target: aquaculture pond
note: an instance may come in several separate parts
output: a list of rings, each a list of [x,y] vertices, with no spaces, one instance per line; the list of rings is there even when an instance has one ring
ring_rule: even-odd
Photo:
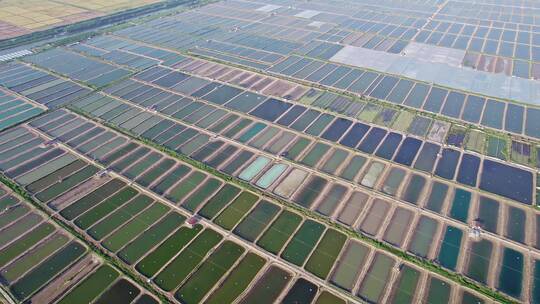
[[[525,211],[519,208],[513,207],[508,207],[508,218],[506,230],[506,236],[511,239],[520,243],[524,243],[525,239],[525,233],[526,215]]]
[[[402,265],[399,270],[400,272],[395,284],[392,290],[389,300],[390,303],[412,303],[418,284],[420,277],[420,272],[417,270],[407,265]]]
[[[532,204],[532,182],[533,177],[531,172],[528,171],[489,160],[484,160],[480,185],[480,189],[490,192],[512,199],[525,204]]]
[[[428,280],[429,288],[426,294],[426,303],[434,304],[439,303],[447,303],[450,301],[451,285],[447,282],[440,279],[431,276]]]
[[[492,243],[486,240],[480,240],[471,244],[470,248],[470,252],[468,255],[468,264],[466,268],[466,275],[472,278],[477,281],[484,283],[486,282],[489,271],[490,264],[493,247]]]
[[[112,286],[99,297],[95,302],[96,303],[104,304],[109,303],[129,303],[135,299],[140,293],[140,289],[132,283],[126,279],[120,279]]]
[[[249,252],[243,257],[227,276],[224,280],[208,297],[206,301],[207,304],[232,303],[246,289],[249,284],[260,271],[266,262],[263,258],[251,252]]]
[[[383,239],[387,242],[398,247],[402,246],[409,229],[413,216],[413,212],[407,209],[401,208],[396,208],[388,226],[386,229]]]
[[[500,269],[498,284],[498,288],[505,293],[513,297],[518,298],[520,297],[522,290],[523,271],[524,263],[524,259],[523,254],[519,252],[509,248],[504,247],[502,254],[502,263]]]
[[[469,209],[471,198],[471,192],[461,189],[456,189],[455,191],[453,200],[449,216],[457,220],[465,223],[467,222]]]
[[[378,179],[383,172],[385,168],[385,164],[378,162],[372,162],[369,166],[365,174],[360,183],[362,185],[367,187],[372,188],[377,184]]]
[[[255,195],[251,193],[247,192],[243,192],[213,220],[214,222],[220,226],[230,231],[241,219],[252,207],[256,203],[259,198]]]
[[[429,253],[438,225],[437,221],[431,218],[424,216],[422,216],[418,222],[414,232],[413,236],[409,245],[409,250],[415,254],[422,257],[427,257]]]
[[[327,277],[343,246],[347,238],[345,235],[333,229],[328,229],[309,258],[305,265],[305,269],[310,272],[323,279]]]
[[[285,304],[304,304],[302,303],[308,304],[312,302],[314,298],[318,291],[318,287],[314,284],[300,277],[293,285],[289,290],[281,302]]]
[[[260,201],[251,211],[238,225],[234,230],[234,233],[251,242],[255,240],[270,223],[275,216],[280,212],[280,208],[274,204],[270,203],[266,201]]]
[[[333,273],[330,280],[332,283],[339,287],[349,291],[354,287],[359,274],[370,251],[369,248],[357,242],[351,241],[344,250],[334,269]]]
[[[425,186],[426,182],[426,178],[420,175],[414,174],[413,174],[410,179],[408,184],[403,192],[402,197],[404,200],[415,205],[418,204],[419,199],[421,196]]]
[[[302,188],[297,191],[293,200],[303,207],[310,208],[320,194],[324,189],[328,183],[328,181],[321,177],[315,175],[309,178],[302,187]]]
[[[299,266],[303,265],[305,261],[311,252],[324,231],[325,227],[321,224],[317,222],[310,220],[306,220],[291,239],[281,254],[281,257],[290,262],[294,264]]]
[[[270,304],[274,302],[281,293],[282,291],[287,285],[291,279],[291,274],[284,270],[274,265],[271,265],[239,303],[247,304],[256,302],[259,303],[266,303]]]
[[[298,215],[289,211],[284,210],[274,221],[267,229],[264,233],[259,239],[257,243],[259,246],[272,253],[277,254],[285,244],[289,238],[294,232],[300,224],[302,220],[301,216]]]
[[[533,275],[532,282],[533,283],[531,295],[531,302],[535,304],[540,303],[540,261],[535,259],[534,264],[534,268],[532,272]]]
[[[394,196],[396,195],[403,180],[406,172],[403,169],[394,167],[394,168],[390,169],[390,171],[387,176],[384,182],[382,187],[382,191],[390,195]]]
[[[344,186],[339,184],[333,184],[330,188],[319,200],[319,205],[315,208],[318,212],[324,215],[329,216],[335,211],[347,193],[348,189]]]
[[[209,198],[219,189],[222,187],[222,183],[216,179],[212,178],[209,178],[193,192],[182,202],[181,206],[190,211],[193,212],[196,210]]]
[[[198,214],[208,219],[212,219],[228,204],[241,192],[241,189],[236,187],[229,184],[224,185],[216,194],[209,199],[203,207],[199,210]]]
[[[394,266],[395,262],[392,258],[381,253],[377,253],[373,260],[371,267],[368,271],[359,289],[358,296],[370,302],[376,303],[379,302],[384,293],[386,286],[385,284],[381,284],[381,282],[387,282],[391,274],[391,271]]]
[[[298,187],[304,181],[308,174],[307,172],[296,168],[293,168],[288,174],[274,189],[274,193],[278,195],[286,198],[291,196]]]
[[[459,255],[461,251],[461,243],[463,232],[459,229],[455,227],[448,226],[445,231],[441,245],[439,250],[438,259],[439,263],[444,267],[453,270],[455,269]]]
[[[186,218],[174,212],[168,214],[136,238],[128,245],[121,250],[117,254],[122,260],[128,264],[132,264],[142,257],[145,254],[153,247],[159,243],[162,239],[174,231],[179,226],[183,223]]]
[[[89,303],[100,295],[106,288],[110,286],[119,275],[119,273],[110,266],[104,265],[99,268],[70,291],[58,302],[59,304],[80,303]]]
[[[104,247],[113,252],[117,252],[119,250],[147,228],[153,224],[169,211],[169,207],[158,203],[155,203],[132,219],[123,226],[106,237],[101,243]]]
[[[212,288],[225,273],[232,267],[235,262],[241,255],[245,249],[241,246],[230,241],[224,241],[198,268],[181,286],[175,293],[175,297],[183,303],[199,303],[202,299]],[[220,267],[216,267],[216,265],[220,265]]]
[[[448,191],[448,185],[438,182],[434,182],[431,187],[431,191],[425,204],[426,208],[433,211],[438,213],[442,210]]]
[[[10,290],[17,299],[21,301],[25,299],[39,289],[50,280],[50,278],[55,276],[61,272],[66,267],[80,258],[84,253],[85,255],[87,249],[81,244],[77,242],[72,242],[56,252],[45,261],[25,274],[25,275],[17,280],[17,282],[10,286]]]
[[[279,178],[288,167],[287,165],[283,164],[275,164],[269,169],[257,180],[256,185],[264,189],[268,188],[271,185]]]
[[[331,293],[326,291],[322,291],[314,303],[317,304],[345,304],[346,302],[342,299],[336,296]]]
[[[202,230],[202,226],[198,225],[191,229],[187,227],[182,227],[175,232],[170,236],[160,245],[137,263],[135,268],[142,274],[149,278],[155,275],[159,270],[163,266],[176,255],[175,254],[180,251]]]
[[[255,177],[264,167],[270,163],[270,159],[261,156],[257,158],[240,173],[238,177],[244,180],[249,181]]]
[[[479,202],[479,208],[477,217],[477,221],[482,228],[486,230],[491,232],[496,233],[497,231],[499,216],[499,202],[490,198],[485,197],[481,195]]]
[[[358,218],[358,217],[366,205],[369,198],[369,196],[362,192],[353,192],[344,204],[345,204],[338,216],[338,221],[348,226],[352,226]]]
[[[391,206],[390,203],[381,199],[377,199],[373,201],[370,209],[360,227],[361,230],[366,233],[375,236],[381,228],[382,221],[383,223]]]
[[[207,229],[202,232],[185,248],[164,268],[154,277],[153,281],[163,290],[170,291],[176,288],[191,272],[201,261],[208,252],[219,243],[223,236],[210,229]]]
[[[343,165],[343,164],[345,160],[348,156],[349,155],[346,151],[338,149],[334,149],[333,151],[325,162],[321,167],[321,171],[331,174],[335,174],[338,168]]]

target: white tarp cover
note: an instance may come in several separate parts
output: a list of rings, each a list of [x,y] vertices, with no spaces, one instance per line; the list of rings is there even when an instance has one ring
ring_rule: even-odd
[[[293,16],[301,18],[309,19],[321,13],[319,11],[311,10],[305,10]]]
[[[414,42],[410,42],[407,46],[402,52],[404,56],[426,61],[431,62],[441,63],[445,63],[451,66],[459,67],[461,64],[466,53],[466,51],[462,50],[426,44]]]
[[[256,11],[265,12],[270,12],[280,8],[282,7],[278,5],[274,5],[268,4],[270,5],[265,5],[256,9]]]
[[[419,80],[461,90],[504,99],[510,99],[529,104],[540,105],[540,82],[528,79],[508,76],[504,74],[497,74],[485,72],[439,62],[431,62],[412,57],[389,53],[353,46],[345,46],[332,57],[330,61],[378,71]]]

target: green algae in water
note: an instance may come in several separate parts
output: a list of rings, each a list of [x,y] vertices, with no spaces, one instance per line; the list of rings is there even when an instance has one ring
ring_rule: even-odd
[[[219,190],[215,195],[210,198],[206,204],[202,207],[198,213],[202,216],[208,219],[212,219],[231,201],[240,193],[241,189],[229,184],[227,184]]]
[[[144,209],[149,206],[152,201],[150,197],[143,195],[139,195],[123,206],[112,213],[90,228],[87,233],[96,240],[100,240],[118,227],[122,225],[135,216]]]
[[[136,270],[147,277],[151,277],[155,275],[159,269],[171,259],[189,243],[202,229],[202,225],[197,225],[192,229],[186,227],[182,227],[165,240],[161,245],[143,258],[136,266]]]
[[[134,188],[128,187],[118,192],[112,196],[105,200],[100,203],[96,203],[94,207],[79,217],[75,220],[75,224],[82,229],[87,229],[101,219],[126,202],[134,197],[138,192]]]
[[[2,280],[8,283],[12,283],[19,278],[26,272],[36,266],[48,257],[65,245],[69,240],[68,236],[60,233],[55,233],[53,236],[41,242],[29,252],[13,262],[3,269],[1,274]]]
[[[249,192],[243,192],[214,220],[215,223],[227,230],[231,230],[251,208],[255,204],[259,198],[255,195]]]
[[[227,277],[213,293],[208,298],[204,303],[211,304],[232,303],[247,287],[253,279],[259,272],[266,262],[262,257],[250,252],[246,255],[230,273]]]
[[[320,293],[316,301],[315,300],[315,304],[345,304],[346,302],[342,299],[329,292],[325,291],[324,291]]]
[[[341,166],[347,157],[349,155],[347,151],[342,150],[338,149],[335,149],[332,153],[332,154],[325,162],[321,169],[323,171],[330,174],[334,174],[339,166]]]
[[[229,269],[240,256],[244,252],[244,248],[230,241],[224,241],[222,245],[213,252],[179,289],[175,294],[175,297],[183,303],[199,303],[201,300],[208,292]]]
[[[103,265],[85,279],[57,303],[60,304],[83,303],[90,303],[109,286],[111,285],[114,280],[118,277],[119,273],[110,266],[108,265]]]
[[[328,229],[311,256],[305,266],[306,270],[314,274],[320,278],[325,279],[328,275],[344,244],[347,239],[345,235],[333,229]]]
[[[37,243],[52,233],[56,229],[53,225],[49,223],[44,223],[34,229],[6,247],[0,250],[0,267],[2,267],[11,261]]]
[[[277,254],[284,245],[285,243],[300,224],[302,217],[296,214],[289,211],[283,211],[277,218],[270,226],[262,236],[257,243],[260,247],[270,252],[270,253]]]
[[[204,184],[187,197],[182,204],[182,207],[192,212],[196,210],[200,205],[218,189],[221,187],[222,183],[218,180],[213,178],[210,178],[204,182]]]
[[[291,160],[295,160],[307,147],[311,142],[309,139],[305,138],[299,138],[285,153],[285,157],[286,157]]]
[[[303,265],[304,262],[321,236],[325,228],[323,224],[310,220],[306,220],[289,242],[287,246],[281,255],[281,257],[290,262],[296,265]]]
[[[257,238],[276,215],[281,209],[276,205],[265,201],[261,201],[242,221],[234,230],[234,233],[238,235],[244,239],[253,242]]]
[[[186,218],[178,213],[172,212],[167,215],[157,223],[144,232],[129,244],[122,249],[117,255],[125,262],[129,265],[134,263],[165,238],[184,222]]]
[[[91,208],[98,202],[111,195],[121,189],[125,184],[125,183],[118,179],[114,179],[109,182],[101,186],[89,194],[76,201],[67,207],[63,209],[60,213],[64,218],[68,220],[72,220]]]
[[[310,167],[313,167],[320,161],[330,148],[331,147],[323,143],[317,143],[313,145],[313,146],[307,154],[302,158],[301,163],[302,163]]]
[[[166,291],[170,291],[176,288],[192,271],[212,248],[217,245],[219,241],[223,238],[220,234],[210,229],[207,229],[198,235],[196,239],[190,243],[190,245],[182,250],[180,254],[172,261],[154,278],[154,282],[161,288]]]
[[[14,284],[12,285],[10,289],[16,298],[21,301],[30,296],[65,268],[69,265],[77,260],[86,252],[86,248],[81,244],[76,242],[72,242],[39,265],[26,274]]]
[[[205,174],[199,171],[195,171],[188,176],[184,179],[180,181],[180,183],[174,186],[166,195],[167,198],[176,203],[177,203],[184,199],[192,190],[200,185],[202,181],[206,178]]]
[[[158,203],[155,203],[136,216],[130,221],[103,240],[101,243],[104,247],[113,252],[116,252],[156,221],[164,215],[170,208],[166,206]]]

